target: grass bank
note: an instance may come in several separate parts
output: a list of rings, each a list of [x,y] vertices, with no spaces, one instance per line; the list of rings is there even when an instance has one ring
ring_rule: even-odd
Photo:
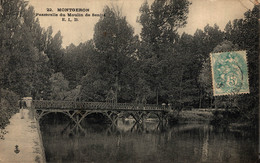
[[[211,110],[204,110],[194,109],[192,110],[184,110],[179,113],[179,120],[178,118],[179,123],[199,123],[210,122],[212,120],[213,116],[213,114]]]
[[[177,123],[181,124],[200,123],[207,123],[212,125],[218,128],[224,128],[232,130],[254,130],[257,132],[254,127],[250,121],[243,121],[239,119],[241,116],[238,111],[234,111],[230,112],[231,111],[225,111],[225,109],[194,109],[190,110],[183,110],[178,113],[177,115],[177,111],[171,113],[171,115],[169,119],[170,124],[174,124],[173,125]]]
[[[170,113],[169,120],[172,124],[181,123],[208,123],[213,120],[213,115],[214,109],[194,109],[190,110],[181,110],[178,115],[177,111],[172,111],[174,112]]]

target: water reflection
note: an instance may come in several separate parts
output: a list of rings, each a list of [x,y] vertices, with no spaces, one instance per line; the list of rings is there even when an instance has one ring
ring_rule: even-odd
[[[80,129],[78,133],[70,131],[73,127],[73,123],[64,123],[67,121],[53,122],[50,121],[41,123],[41,127],[47,162],[122,162],[189,162],[246,162],[248,163],[257,161],[257,138],[247,132],[241,131],[223,131],[215,129],[211,126],[203,124],[199,124],[177,125],[173,127],[166,126],[159,124],[155,121],[150,121],[140,124],[131,119],[126,120],[120,119],[116,126],[105,124],[101,125],[84,123],[82,125],[83,133]]]

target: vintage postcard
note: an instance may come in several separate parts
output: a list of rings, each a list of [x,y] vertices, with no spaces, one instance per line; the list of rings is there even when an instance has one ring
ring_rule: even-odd
[[[258,0],[86,0],[0,0],[0,162],[7,163],[19,162],[34,163],[74,163],[78,162],[91,163],[134,163],[209,162],[230,163],[239,162],[254,163],[259,161],[259,52],[259,15],[260,5]]]

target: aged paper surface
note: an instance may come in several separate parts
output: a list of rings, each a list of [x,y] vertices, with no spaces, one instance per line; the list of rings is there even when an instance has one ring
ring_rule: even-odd
[[[258,143],[259,117],[259,4],[258,0],[89,0],[31,0],[27,1],[19,0],[12,1],[0,0],[0,95],[1,103],[0,162],[256,162],[259,156],[260,147]]]

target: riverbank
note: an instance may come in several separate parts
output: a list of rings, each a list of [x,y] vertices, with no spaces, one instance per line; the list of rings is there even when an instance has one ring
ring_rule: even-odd
[[[179,120],[178,118],[179,123],[199,123],[210,122],[212,120],[213,116],[213,114],[211,110],[184,110],[179,113]]]
[[[212,123],[212,120],[214,120],[214,111],[217,111],[214,109],[194,109],[192,110],[182,110],[179,114],[178,119],[178,123],[181,124],[197,124],[208,123],[208,124]],[[252,127],[252,126],[253,125],[248,122],[246,122],[231,120],[232,116],[229,118],[230,122],[225,126],[224,124],[222,127],[227,128],[230,130],[235,131],[242,131],[244,130],[253,131],[257,128]],[[226,111],[223,109],[218,109],[218,111],[222,112]],[[221,127],[221,124],[216,123],[215,125],[219,127]],[[258,130],[254,131],[256,132]],[[226,114],[228,113],[223,113]]]
[[[23,112],[24,113],[24,117],[22,119],[22,115],[21,113],[17,113],[11,117],[9,126],[8,124],[4,130],[6,133],[1,141],[0,139],[0,162],[7,163],[11,162],[13,163],[17,162],[22,163],[31,163],[35,162],[40,163],[44,163],[45,161],[44,151],[43,149],[41,137],[38,130],[38,122],[34,119],[30,119],[28,114],[30,110],[24,109]],[[15,154],[15,146],[18,145],[18,149],[19,153]]]

